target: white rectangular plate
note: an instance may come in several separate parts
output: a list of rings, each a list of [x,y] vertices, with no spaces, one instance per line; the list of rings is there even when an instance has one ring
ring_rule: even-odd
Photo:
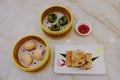
[[[59,45],[55,46],[55,56],[54,71],[55,73],[59,73],[74,74],[105,74],[106,72],[105,64],[104,59],[103,47],[100,45],[80,45],[82,46],[78,45]],[[92,68],[88,70],[81,70],[80,68],[68,67],[65,65],[64,65],[66,58],[60,54],[66,54],[66,51],[69,50],[79,50],[77,49],[82,50],[86,53],[92,53],[92,58],[96,57],[97,55],[98,57],[97,59],[93,61],[93,68]]]

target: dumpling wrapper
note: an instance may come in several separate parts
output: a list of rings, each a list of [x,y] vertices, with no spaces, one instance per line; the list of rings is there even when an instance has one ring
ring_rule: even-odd
[[[30,41],[26,41],[24,45],[24,48],[29,51],[35,48],[36,45],[34,40],[28,40]]]
[[[33,61],[33,59],[31,55],[27,53],[24,53],[21,57],[21,61],[22,61],[24,65],[29,66],[30,66],[30,65]]]
[[[37,60],[41,60],[42,58],[43,49],[42,48],[39,48],[35,49],[33,53],[34,53],[34,58]]]

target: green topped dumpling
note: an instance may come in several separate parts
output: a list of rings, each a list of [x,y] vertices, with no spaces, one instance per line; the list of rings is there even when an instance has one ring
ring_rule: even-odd
[[[51,26],[50,25],[50,30],[53,31],[60,31],[60,25],[56,24]]]
[[[48,16],[48,20],[50,23],[54,23],[57,19],[57,15],[54,13],[49,13]]]
[[[65,15],[61,17],[60,18],[58,21],[58,23],[62,26],[68,23],[67,15],[66,17]]]

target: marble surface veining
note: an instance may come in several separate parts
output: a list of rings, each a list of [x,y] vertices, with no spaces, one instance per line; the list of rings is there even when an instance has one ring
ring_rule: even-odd
[[[119,65],[120,57],[120,0],[0,0],[0,80],[120,80],[120,63]],[[85,45],[102,44],[104,47],[105,62],[106,64],[107,73],[103,75],[80,75],[60,74],[56,74],[53,72],[54,66],[54,49],[55,51],[54,46],[60,44],[74,44]],[[51,59],[50,59],[48,64],[47,65],[44,69],[37,72],[27,72],[23,71],[16,67],[12,61],[11,56],[13,46],[18,39],[24,36],[30,34],[36,34],[42,36],[46,39],[50,46],[51,50]],[[71,31],[66,37],[59,39],[54,39],[50,38],[44,34],[40,27],[39,22],[39,18],[42,11],[46,8],[52,5],[61,5],[65,6],[70,9],[74,17],[73,26],[73,27]],[[74,27],[78,20],[84,20],[89,21],[92,25],[93,29],[92,33],[88,36],[80,36],[75,32]]]

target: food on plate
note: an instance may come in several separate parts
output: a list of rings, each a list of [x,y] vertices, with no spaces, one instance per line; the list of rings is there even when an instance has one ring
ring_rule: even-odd
[[[69,67],[80,67],[80,69],[85,70],[93,68],[92,67],[92,54],[90,53],[85,53],[84,51],[76,50],[77,51],[73,50],[75,51],[66,51],[66,65]]]
[[[32,64],[31,63],[33,62],[33,59],[31,55],[27,53],[24,53],[21,57],[21,61],[22,61],[24,65],[28,66]]]
[[[71,51],[73,52],[72,57],[72,67],[76,67],[83,66],[85,63],[85,56],[83,51],[77,51],[79,50],[75,51]]]
[[[85,58],[85,62],[84,66],[80,66],[80,69],[87,69],[85,70],[92,68],[92,54],[90,53],[88,53],[84,56],[87,56]]]
[[[55,25],[51,25],[50,28],[51,31],[60,31],[60,25],[56,24]]]
[[[68,23],[68,21],[67,16],[64,15],[63,17],[62,15],[58,21],[59,24],[63,26],[64,25]]]
[[[33,54],[34,52],[34,58],[37,60],[41,60],[42,58],[43,49],[41,48],[36,48],[38,49],[34,50]]]
[[[73,66],[72,65],[72,51],[66,51],[66,65],[69,67]]]
[[[24,48],[29,51],[35,48],[36,45],[34,40],[28,40],[30,41],[26,41],[24,45]]]
[[[50,23],[54,23],[57,19],[57,15],[54,13],[49,13],[48,16],[48,20]]]

